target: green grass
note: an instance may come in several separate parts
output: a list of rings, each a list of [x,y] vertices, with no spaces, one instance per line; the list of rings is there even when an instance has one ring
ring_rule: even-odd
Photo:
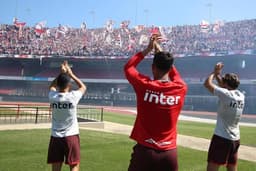
[[[3,108],[1,108],[0,111],[0,115],[4,115],[2,114],[7,115],[17,115],[17,109]]]
[[[214,131],[215,125],[216,124],[201,123],[197,122],[185,121],[179,121],[178,126],[178,130],[180,134],[187,135],[204,138],[210,139],[211,138]],[[256,128],[254,127],[252,127],[240,126],[241,136],[241,144],[246,145],[252,146],[256,147],[256,138],[255,134]]]
[[[0,171],[49,171],[51,170],[50,166],[46,164],[47,151],[49,139],[50,130],[26,130],[22,131],[0,131],[1,136],[0,143]],[[81,154],[82,158],[81,163],[81,171],[126,171],[128,166],[134,142],[129,139],[128,136],[99,132],[82,130],[80,135],[81,139]],[[179,157],[179,167],[181,171],[205,171],[207,154],[208,153],[186,148],[178,147]],[[245,171],[254,171],[256,168],[256,163],[240,160],[239,161],[239,166],[238,170]],[[67,166],[63,166],[63,170],[65,171],[69,170]]]
[[[178,124],[178,130],[179,134],[193,136],[197,137],[210,139],[212,135],[214,130],[215,124],[201,123],[197,122],[183,121],[179,121]],[[109,112],[104,112],[104,121],[108,121],[118,123],[129,125],[133,125],[135,119],[135,115],[132,115]],[[256,147],[256,138],[255,134],[256,128],[254,127],[248,127],[242,126],[240,127],[241,133],[241,144],[246,145],[252,146]],[[7,113],[5,114],[18,113],[15,111],[11,110],[4,113]],[[93,114],[94,113],[99,113],[99,109],[98,109],[94,111],[94,109],[91,109]],[[25,114],[25,112],[20,112],[20,114]],[[82,109],[85,110],[89,110],[87,109]],[[0,114],[2,113],[0,110]]]
[[[106,121],[118,123],[123,124],[129,125],[133,125],[134,124],[135,118],[137,116],[133,115],[125,114],[121,114],[110,112],[104,112],[104,113],[103,117],[104,116],[103,120]]]
[[[187,121],[179,121],[178,124],[178,130],[179,134],[193,136],[197,137],[210,139],[211,138],[214,131],[215,125],[216,124],[203,123]],[[104,112],[104,121],[108,121],[113,122],[130,125],[133,125],[135,119],[135,115],[129,115],[121,114],[110,112]],[[255,137],[256,128],[252,127],[240,126],[241,136],[241,144],[246,145],[252,146],[256,147],[256,135]]]

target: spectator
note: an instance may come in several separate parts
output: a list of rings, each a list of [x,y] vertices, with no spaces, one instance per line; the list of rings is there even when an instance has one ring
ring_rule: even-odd
[[[55,28],[45,28],[46,31],[40,35],[35,32],[35,28],[31,27],[23,27],[22,36],[19,36],[19,30],[13,25],[1,25],[0,32],[0,53],[14,55],[14,54],[25,55],[40,55],[55,56],[55,55],[70,56],[129,56],[145,46],[144,43],[143,38],[148,37],[152,28],[148,27],[139,29],[128,27],[109,30],[105,28],[83,30],[76,28],[69,28],[61,25]],[[219,27],[217,31],[213,31],[215,26],[210,24],[208,33],[201,32],[200,25],[190,25],[170,27],[161,27],[161,33],[165,35],[166,40],[162,46],[167,50],[175,54],[193,55],[193,54],[205,52],[223,52],[238,50],[256,49],[255,41],[256,37],[256,19],[252,20],[245,20],[233,22],[228,22]]]

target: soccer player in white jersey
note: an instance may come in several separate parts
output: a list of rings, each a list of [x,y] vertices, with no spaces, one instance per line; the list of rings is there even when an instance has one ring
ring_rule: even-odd
[[[206,80],[204,84],[207,89],[216,96],[217,96],[219,100],[217,112],[217,121],[215,131],[213,136],[211,142],[208,153],[208,160],[207,171],[217,171],[221,165],[226,166],[228,171],[236,171],[237,169],[238,149],[240,145],[240,137],[239,122],[243,111],[244,105],[244,94],[237,89],[240,83],[238,76],[232,73],[225,74],[222,78],[221,73],[224,65],[221,63],[217,63],[213,71]],[[217,81],[218,85],[213,83],[214,77]]]
[[[61,171],[62,163],[64,162],[70,166],[70,171],[79,171],[80,155],[80,147],[79,130],[77,118],[77,106],[79,101],[82,97],[86,90],[86,87],[80,79],[74,74],[66,61],[61,65],[61,72],[57,78],[52,82],[50,86],[49,99],[51,105],[52,111],[52,126],[51,137],[49,145],[47,162],[52,165],[52,171]],[[74,91],[71,91],[71,78],[78,85],[78,89]]]

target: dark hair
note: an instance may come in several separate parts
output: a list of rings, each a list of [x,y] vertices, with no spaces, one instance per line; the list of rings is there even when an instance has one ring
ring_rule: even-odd
[[[235,89],[237,89],[240,83],[239,79],[237,75],[233,73],[228,73],[226,74],[225,74],[223,78],[222,77],[223,82],[227,84],[230,88]]]
[[[167,72],[169,71],[173,64],[174,59],[172,54],[168,52],[158,52],[154,55],[153,62],[153,63],[160,71]]]
[[[64,90],[63,89],[67,88],[67,87],[71,80],[69,75],[65,73],[61,73],[57,78],[57,86],[60,90]]]

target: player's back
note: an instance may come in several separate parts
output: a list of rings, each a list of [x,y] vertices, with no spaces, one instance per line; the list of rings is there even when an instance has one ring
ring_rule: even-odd
[[[156,54],[153,60],[154,65],[152,65],[152,69],[154,80],[150,79],[149,77],[142,74],[135,68],[145,56],[144,52],[140,52],[133,56],[127,63],[124,68],[124,70],[126,77],[129,82],[133,87],[136,93],[137,99],[137,115],[133,130],[130,137],[136,141],[141,145],[159,150],[168,150],[176,148],[176,140],[177,134],[176,127],[178,116],[180,112],[184,102],[184,98],[187,90],[187,87],[185,83],[182,79],[176,67],[172,65],[173,61],[169,53],[161,53]],[[162,65],[157,70],[157,63]],[[163,77],[163,71],[166,74]],[[160,70],[164,68],[166,70]]]
[[[164,82],[157,80],[151,80],[148,78],[139,86],[134,88],[136,92],[137,96],[137,117],[135,123],[134,129],[132,133],[131,137],[135,139],[142,144],[148,146],[154,147],[160,149],[167,149],[176,148],[176,136],[177,132],[176,128],[177,120],[183,105],[186,92],[186,85],[181,83],[175,83],[171,81]]]
[[[145,115],[145,120],[148,120],[148,123],[160,124],[159,129],[167,130],[168,129],[174,125],[170,124],[176,121],[184,102],[184,98],[186,90],[186,87],[182,85],[178,85],[170,81],[171,82],[163,82],[156,80],[152,80],[154,81],[150,81],[139,88],[140,89],[136,91],[137,96],[138,110],[138,114]]]
[[[49,94],[49,100],[51,104],[52,112],[52,132],[53,136],[64,137],[62,136],[67,136],[72,134],[74,135],[78,133],[77,112],[77,105],[82,95],[83,94],[79,91],[75,91],[67,92],[64,93],[55,91],[51,91]]]
[[[225,138],[233,140],[236,140],[240,138],[239,123],[241,116],[243,112],[245,102],[244,101],[245,97],[243,93],[242,93],[238,90],[230,90],[222,88],[216,88],[215,92],[219,97],[219,101],[217,113],[218,113],[217,119],[217,123],[215,131],[216,134]]]

